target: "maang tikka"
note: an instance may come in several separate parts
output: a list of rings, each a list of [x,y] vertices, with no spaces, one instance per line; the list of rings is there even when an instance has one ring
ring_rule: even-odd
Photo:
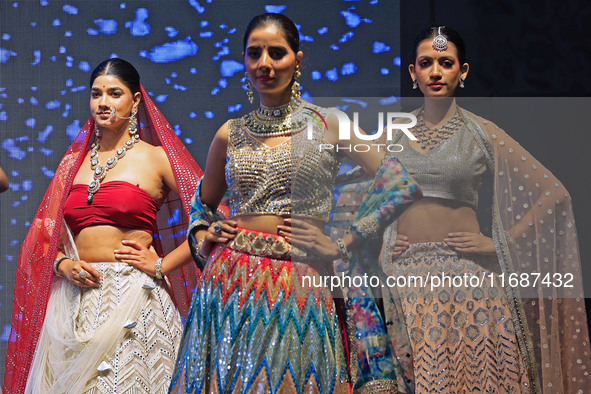
[[[448,49],[448,41],[446,37],[441,34],[441,30],[442,26],[438,27],[438,35],[433,39],[432,44],[432,48],[436,51],[440,52],[444,51]]]

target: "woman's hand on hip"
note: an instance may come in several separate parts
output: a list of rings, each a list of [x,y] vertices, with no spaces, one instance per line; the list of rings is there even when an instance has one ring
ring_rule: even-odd
[[[409,248],[410,244],[408,241],[408,237],[405,235],[398,233],[395,239],[394,246],[392,249],[392,260],[396,259]]]
[[[122,240],[121,242],[126,248],[114,250],[115,258],[120,261],[131,265],[152,276],[155,276],[155,263],[159,256],[152,250],[146,247],[137,241],[133,240]]]
[[[299,248],[304,249],[310,253],[323,259],[331,261],[340,257],[340,253],[338,245],[334,242],[317,227],[301,219],[286,218],[283,225],[278,226],[278,234],[284,237],[292,245]]]
[[[60,275],[61,275],[70,282],[81,287],[99,287],[101,278],[99,272],[88,263],[82,260],[75,261],[68,259],[64,259],[59,265],[57,269]]]
[[[205,242],[214,243],[226,243],[235,238],[237,231],[237,222],[233,220],[221,220],[212,223],[208,228],[205,237]]]
[[[238,231],[237,228],[237,222],[233,220],[222,220],[211,223],[203,239],[203,242],[198,253],[203,256],[208,256],[216,243],[225,244],[234,239]]]
[[[449,233],[447,238],[444,239],[445,243],[459,252],[468,253],[476,253],[490,255],[496,255],[496,250],[492,238],[487,237],[480,233],[466,232],[456,232],[454,233]]]

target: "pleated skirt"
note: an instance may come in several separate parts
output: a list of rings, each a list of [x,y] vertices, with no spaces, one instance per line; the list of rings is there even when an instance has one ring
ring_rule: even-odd
[[[236,239],[227,245],[218,245],[211,254],[203,274],[203,280],[194,296],[180,348],[170,392],[210,393],[348,393],[346,361],[340,331],[339,321],[331,294],[327,289],[303,286],[303,278],[319,274],[306,262],[297,262],[293,259],[291,247],[284,238],[277,235],[241,229]]]
[[[164,283],[125,263],[90,263],[102,276],[100,288],[80,288],[61,278],[53,283],[44,323],[27,383],[26,393],[168,393],[176,356],[182,333],[182,325],[179,313],[165,287]]]
[[[399,283],[406,285],[398,287],[413,352],[416,393],[470,393],[475,392],[498,393],[530,393],[526,369],[517,343],[515,331],[505,292],[495,268],[498,264],[495,258],[482,255],[459,253],[442,242],[413,243],[395,262],[383,266],[389,276],[405,278],[406,283],[398,278]]]

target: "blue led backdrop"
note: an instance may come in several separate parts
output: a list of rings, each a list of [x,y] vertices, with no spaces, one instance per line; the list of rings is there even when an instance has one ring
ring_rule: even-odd
[[[240,116],[251,109],[241,82],[244,72],[242,61],[242,34],[247,23],[252,17],[263,12],[283,12],[298,24],[304,58],[301,81],[305,96],[366,96],[399,97],[400,67],[398,1],[365,0],[361,1],[290,1],[272,5],[259,1],[176,0],[172,1],[90,1],[17,0],[0,2],[0,165],[10,177],[11,190],[0,196],[0,377],[4,372],[4,356],[10,331],[14,270],[20,246],[44,192],[65,150],[89,116],[89,79],[92,68],[108,57],[120,57],[129,61],[138,69],[144,86],[199,164],[204,167],[208,146],[217,128],[229,118]]]

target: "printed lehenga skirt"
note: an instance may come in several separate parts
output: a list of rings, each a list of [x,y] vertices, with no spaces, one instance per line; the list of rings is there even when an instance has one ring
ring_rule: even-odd
[[[44,323],[27,383],[26,393],[168,393],[176,355],[182,332],[182,325],[179,313],[165,287],[164,283],[125,263],[90,263],[100,274],[102,278],[100,288],[80,288],[63,279],[57,279],[53,284]]]
[[[383,265],[387,275],[406,278],[406,286],[398,287],[413,352],[416,393],[470,393],[475,392],[498,393],[530,393],[527,372],[517,343],[515,330],[505,293],[499,281],[496,257],[459,253],[442,242],[414,243],[392,263]],[[467,281],[473,275],[485,280],[477,283],[475,279]],[[489,281],[492,274],[496,281]],[[416,280],[421,277],[422,283]]]
[[[306,261],[296,262],[290,245],[280,236],[240,228],[237,237],[227,245],[219,245],[212,251],[204,271],[202,282],[193,298],[178,356],[172,383],[171,392],[207,393],[348,393],[346,362],[338,318],[331,293],[328,289],[303,286],[303,278],[319,275]]]

